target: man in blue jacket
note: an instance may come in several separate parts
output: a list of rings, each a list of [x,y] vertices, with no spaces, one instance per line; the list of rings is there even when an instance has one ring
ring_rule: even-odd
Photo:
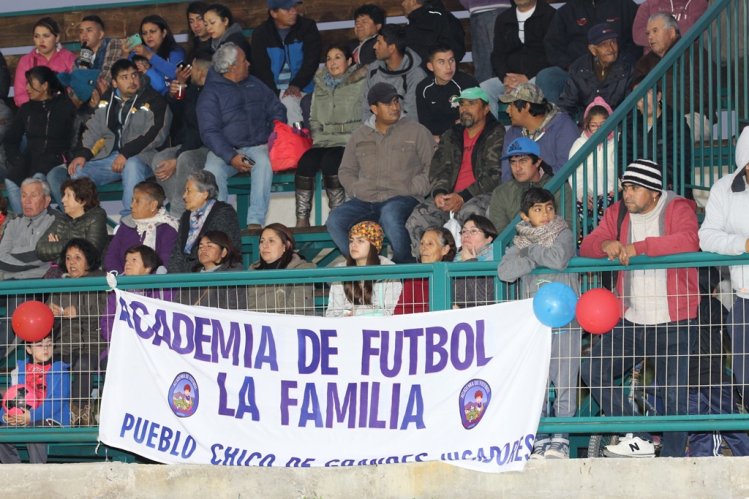
[[[314,89],[314,76],[320,62],[322,46],[321,37],[315,21],[300,16],[300,0],[268,0],[269,18],[254,30],[251,41],[253,66],[252,73],[270,88],[281,100],[287,111],[288,123],[302,122],[301,98]]]
[[[228,198],[227,179],[238,173],[251,173],[250,204],[247,219],[249,229],[259,229],[264,223],[270,198],[272,175],[267,143],[275,120],[286,122],[286,110],[273,92],[255,77],[249,75],[249,64],[243,50],[231,42],[220,47],[212,57],[212,68],[208,74],[204,88],[198,100],[197,110],[201,140],[209,150],[204,168],[214,174],[219,188],[218,199],[225,202]]]

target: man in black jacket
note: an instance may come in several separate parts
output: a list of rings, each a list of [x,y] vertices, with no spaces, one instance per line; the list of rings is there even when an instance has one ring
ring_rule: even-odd
[[[632,29],[638,6],[633,0],[568,0],[555,14],[545,39],[545,43],[547,58],[554,66],[541,71],[537,77],[537,84],[542,87],[547,98],[552,102],[557,103],[568,76],[567,72],[571,64],[578,58],[587,53],[588,49],[587,33],[592,26],[607,22],[618,34],[619,56],[633,65],[643,51],[632,40]]]
[[[501,95],[528,81],[535,81],[535,76],[540,70],[549,66],[544,47],[544,38],[555,12],[554,8],[544,1],[530,0],[515,0],[515,6],[501,13],[497,18],[494,29],[494,47],[491,55],[492,69],[495,77],[480,83],[481,87],[490,96],[490,105],[495,118],[498,113],[498,100]]]
[[[558,106],[574,118],[592,102],[599,95],[613,108],[619,105],[628,93],[632,76],[632,67],[629,62],[619,57],[618,34],[611,26],[606,23],[593,26],[588,32],[589,52],[579,58],[570,65],[569,77],[562,92]]]
[[[201,140],[198,122],[197,103],[211,65],[211,61],[204,58],[195,58],[192,63],[190,85],[180,83],[175,80],[171,84],[168,98],[171,106],[181,108],[182,119],[174,131],[174,146],[165,149],[156,154],[151,162],[151,166],[158,182],[164,190],[169,203],[170,214],[179,220],[185,208],[182,196],[187,178],[192,173],[203,168],[205,164],[208,151]]]
[[[322,50],[320,33],[315,22],[300,15],[300,0],[268,0],[269,18],[253,31],[251,44],[252,50],[252,65],[251,72],[277,94],[287,110],[287,123],[294,123],[303,121],[301,106],[301,99],[314,88],[313,78],[319,66]]]

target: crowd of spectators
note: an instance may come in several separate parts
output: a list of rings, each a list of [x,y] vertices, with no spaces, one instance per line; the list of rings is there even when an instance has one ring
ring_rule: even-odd
[[[269,147],[275,122],[309,129],[313,145],[300,158],[295,177],[296,228],[308,228],[316,173],[321,171],[331,211],[325,227],[349,266],[494,260],[494,240],[520,214],[515,243],[498,269],[501,280],[516,281],[532,296],[539,284],[527,274],[538,265],[562,271],[578,246],[582,256],[606,257],[626,265],[632,256],[697,251],[699,243],[694,206],[676,173],[678,167],[691,176],[690,158],[661,143],[677,131],[708,127],[712,118],[688,106],[690,82],[674,90],[672,77],[640,101],[630,117],[632,133],[608,137],[554,196],[544,188],[708,7],[705,1],[636,4],[631,0],[569,0],[557,10],[542,0],[460,0],[470,12],[474,75],[458,69],[466,51],[464,27],[438,0],[403,0],[407,26],[388,24],[384,10],[369,3],[354,10],[354,39],[324,48],[315,20],[304,16],[300,0],[267,0],[268,16],[247,36],[226,5],[194,2],[187,6],[188,47],[177,45],[172,29],[160,15],[146,15],[137,34],[126,39],[107,38],[105,24],[96,14],[82,17],[79,27],[80,52],[76,55],[60,45],[60,27],[50,16],[33,25],[34,49],[19,60],[13,82],[13,105],[0,100],[0,125],[9,216],[0,243],[0,280],[34,278],[75,278],[113,271],[126,275],[240,271],[241,229],[259,234],[259,258],[248,270],[313,268],[296,250],[293,230],[267,219],[273,175]],[[594,348],[581,376],[607,415],[626,414],[622,395],[611,391],[611,356],[644,357],[652,339],[654,347],[682,353],[690,348],[689,339],[668,332],[692,327],[699,301],[691,269],[668,270],[654,276],[620,271],[615,288],[627,300],[624,320]],[[70,296],[48,296],[56,318],[76,319],[57,329],[55,353],[74,369],[96,370],[106,363],[106,352],[95,351],[89,332],[98,326],[108,342],[115,302],[94,293],[73,303]],[[428,311],[428,285],[425,279],[387,280],[332,283],[325,316],[388,315]],[[153,294],[190,304],[304,314],[315,313],[313,285],[267,285],[220,293],[211,287]],[[552,368],[551,379],[560,397],[552,412],[564,416],[575,406],[574,395],[558,389],[576,384],[580,339],[554,342],[555,353],[569,362]],[[456,307],[494,302],[494,277],[468,277],[455,280],[453,291]],[[665,393],[668,414],[686,414],[686,364],[677,368],[659,366],[664,385],[680,387]],[[121,181],[123,195],[119,223],[110,241],[106,213],[99,205],[97,187]],[[240,173],[251,177],[250,206],[244,221],[228,201],[228,178]],[[73,385],[74,422],[90,422],[91,379],[81,375]],[[534,457],[567,457],[567,434],[538,435]],[[649,435],[639,434],[611,447],[610,455],[647,455],[653,446]],[[664,434],[662,455],[684,455],[686,433]],[[11,76],[0,53],[0,97],[7,99]],[[0,327],[0,355],[14,343],[8,319]],[[570,228],[587,224],[590,211],[596,211],[602,222],[573,235]],[[647,303],[648,286],[663,292],[661,300]],[[94,309],[105,311],[100,324],[90,324]],[[5,305],[9,317],[20,302],[10,297]],[[732,251],[714,235],[714,250]],[[693,65],[709,57],[695,50]],[[644,451],[625,451],[633,441]],[[690,102],[708,102],[707,94]],[[737,326],[734,337],[747,335]]]

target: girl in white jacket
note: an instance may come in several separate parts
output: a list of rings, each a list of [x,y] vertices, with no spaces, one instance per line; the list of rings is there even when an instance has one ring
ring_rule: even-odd
[[[570,177],[569,182],[577,198],[578,228],[578,246],[583,234],[583,222],[588,219],[588,232],[597,225],[597,221],[601,219],[606,208],[612,203],[617,182],[615,156],[615,135],[612,131],[605,141],[597,145],[595,151],[588,156],[578,167],[574,178]],[[568,157],[572,158],[605,121],[613,111],[605,100],[599,96],[594,99],[585,110],[583,124],[583,131],[581,135],[573,144]]]

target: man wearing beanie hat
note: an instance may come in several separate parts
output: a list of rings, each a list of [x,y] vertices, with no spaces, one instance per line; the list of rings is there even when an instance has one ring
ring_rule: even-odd
[[[602,97],[612,108],[616,108],[624,99],[630,88],[632,73],[632,65],[623,58],[619,58],[618,34],[614,28],[606,22],[591,27],[588,33],[588,52],[578,58],[569,67],[569,77],[560,96],[558,104],[560,108],[572,116],[576,116],[582,111],[598,96]]]
[[[471,87],[463,90],[455,100],[458,105],[460,124],[454,125],[443,134],[431,163],[429,173],[431,196],[416,207],[406,223],[406,227],[410,234],[413,254],[418,255],[420,241],[423,231],[430,226],[442,226],[449,220],[452,212],[461,224],[471,214],[485,215],[492,192],[499,183],[499,171],[497,167],[505,133],[504,127],[498,123],[490,112],[488,97],[480,87]]]
[[[331,212],[326,223],[327,229],[336,245],[344,255],[348,255],[348,230],[357,223],[366,220],[376,221],[382,226],[393,250],[393,260],[397,263],[407,263],[415,261],[411,253],[411,242],[405,224],[413,209],[429,191],[428,171],[434,152],[435,144],[430,131],[411,118],[401,118],[401,97],[392,85],[380,81],[368,90],[367,97],[372,115],[363,125],[353,132],[344,151],[339,170],[339,180],[350,199]]]
[[[736,170],[715,182],[710,190],[704,221],[699,231],[700,246],[702,250],[727,255],[739,256],[749,254],[749,215],[749,158],[749,127],[745,127],[736,143]],[[729,319],[732,348],[733,371],[744,406],[749,408],[749,311],[749,265],[730,266],[731,284],[736,293],[736,300],[732,308]]]
[[[615,290],[623,302],[623,319],[593,347],[590,358],[583,363],[581,373],[593,396],[606,416],[628,416],[634,414],[632,405],[627,403],[622,386],[615,386],[614,378],[621,375],[646,358],[645,352],[659,352],[652,360],[666,415],[687,414],[688,365],[685,360],[690,348],[689,339],[698,312],[699,296],[697,272],[696,268],[673,268],[625,271],[618,271]],[[663,191],[661,167],[652,160],[639,159],[629,164],[621,179],[623,198],[607,209],[601,222],[581,243],[580,256],[602,258],[628,265],[631,258],[638,255],[658,256],[699,251],[698,226],[694,202],[669,191]],[[652,457],[655,449],[647,433],[627,434],[617,445],[606,446],[605,455],[612,457]],[[687,436],[686,432],[663,432],[661,457],[684,457]]]

